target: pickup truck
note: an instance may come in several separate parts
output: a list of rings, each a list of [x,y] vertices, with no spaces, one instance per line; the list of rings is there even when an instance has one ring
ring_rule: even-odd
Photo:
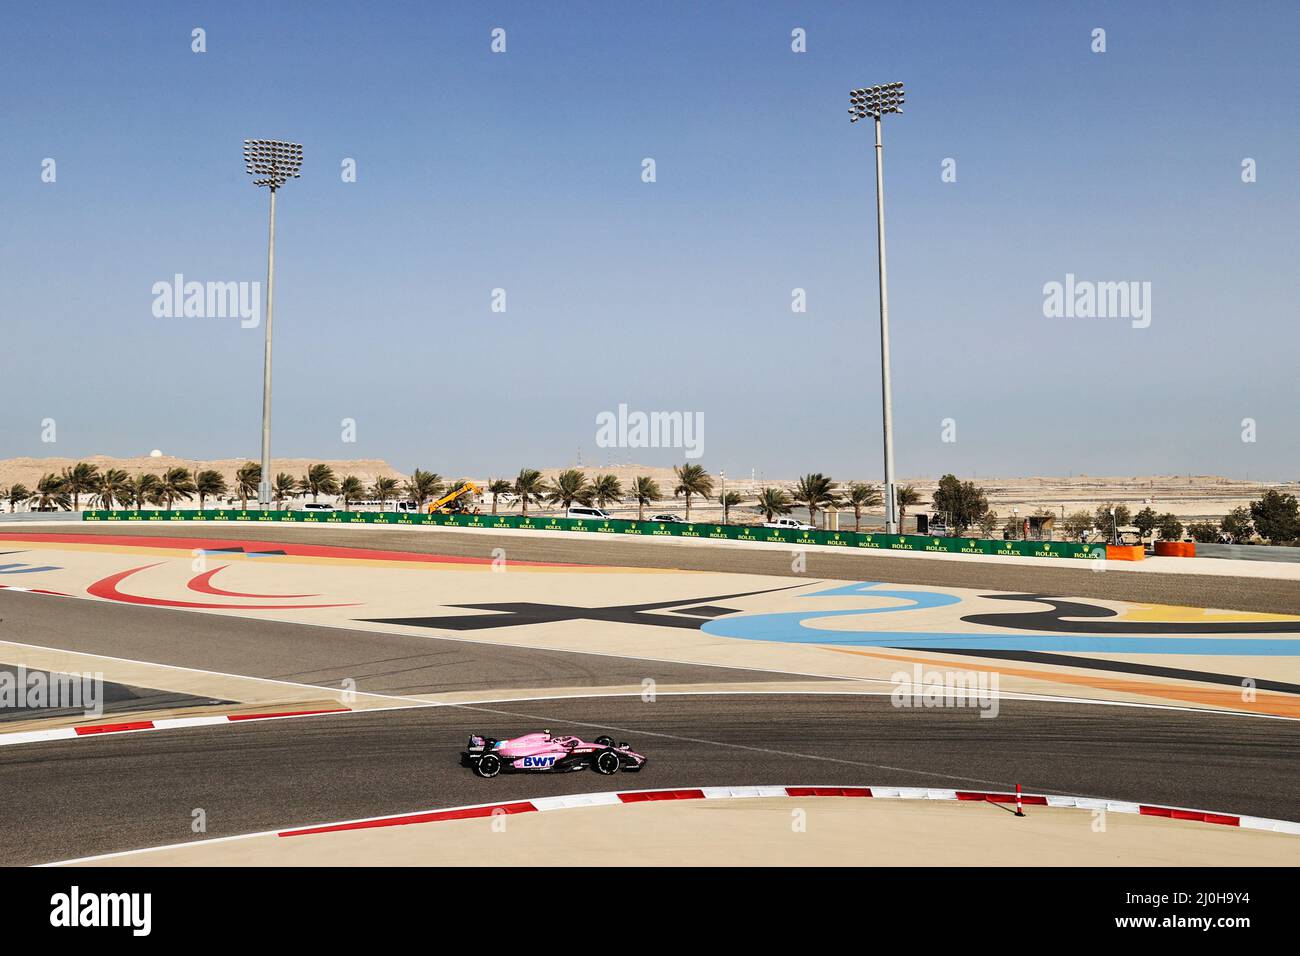
[[[771,521],[763,523],[762,527],[767,528],[806,531],[816,530],[813,525],[788,517],[779,517]]]

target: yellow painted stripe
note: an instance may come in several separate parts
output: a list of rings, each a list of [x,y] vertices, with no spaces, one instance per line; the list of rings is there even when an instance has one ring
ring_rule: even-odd
[[[873,658],[918,663],[944,669],[962,669],[1029,678],[1055,683],[1172,700],[1205,706],[1287,717],[1300,717],[1300,698],[1268,692],[1256,692],[1256,699],[1252,701],[1243,700],[1242,692],[1177,685],[1130,679],[999,666],[984,666],[962,661],[959,665],[955,662],[904,655],[892,655],[844,648],[824,647],[829,651]]]
[[[1118,620],[1137,621],[1150,621],[1192,623],[1201,622],[1210,623],[1233,622],[1275,622],[1290,623],[1300,621],[1300,616],[1294,615],[1248,612],[1150,604],[1130,606],[1118,616]]]

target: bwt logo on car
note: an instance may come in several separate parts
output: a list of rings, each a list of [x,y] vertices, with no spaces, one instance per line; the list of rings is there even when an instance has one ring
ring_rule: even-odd
[[[556,760],[556,756],[529,756],[523,758],[522,766],[525,768],[544,768],[553,766]]]
[[[148,936],[151,931],[151,893],[82,893],[77,885],[73,885],[68,893],[56,893],[51,898],[50,924],[54,927],[130,927],[134,936]]]
[[[240,318],[241,328],[256,328],[260,323],[260,305],[261,301],[260,282],[213,282],[185,281],[183,274],[177,273],[171,283],[160,281],[153,284],[151,291],[154,297],[152,315],[157,318]]]

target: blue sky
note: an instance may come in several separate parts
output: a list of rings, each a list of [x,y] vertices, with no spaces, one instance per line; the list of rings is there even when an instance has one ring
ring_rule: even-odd
[[[870,125],[847,123],[848,88],[902,79],[909,89],[905,115],[885,118],[887,213],[898,475],[1207,473],[1293,480],[1300,462],[1296,163],[1299,13],[1294,4],[927,4],[915,10],[858,3],[335,3],[57,3],[4,13],[0,57],[6,135],[0,138],[0,457],[146,454],[153,447],[184,457],[258,456],[262,333],[230,319],[154,318],[152,285],[182,272],[189,281],[265,281],[266,196],[242,171],[244,137],[286,138],[304,143],[304,174],[278,194],[274,452],[281,456],[385,458],[399,468],[482,475],[583,462],[681,463],[681,451],[595,448],[596,415],[619,407],[704,413],[704,465],[780,477],[815,469],[841,477],[878,477],[881,465],[873,155]],[[1044,318],[1043,283],[1079,279],[1151,282],[1151,320]],[[357,420],[357,442],[341,442],[341,419]],[[57,444],[41,443],[44,418],[58,422]],[[791,52],[792,29],[807,30],[807,53]],[[806,289],[808,312],[791,312],[792,289]],[[507,312],[490,311],[492,289],[506,289]],[[489,50],[494,27],[506,29],[506,53]],[[193,28],[206,30],[207,53],[191,52]],[[1089,49],[1095,27],[1106,29],[1106,53]],[[643,158],[655,159],[657,182],[641,182]],[[343,159],[356,159],[357,182],[341,181]],[[1256,160],[1257,182],[1242,183],[1241,162]],[[56,160],[57,181],[41,182],[43,159]],[[1242,442],[1242,419],[1256,420],[1257,441]],[[956,442],[941,441],[943,419],[956,419]],[[957,182],[940,180],[944,159],[956,160]]]

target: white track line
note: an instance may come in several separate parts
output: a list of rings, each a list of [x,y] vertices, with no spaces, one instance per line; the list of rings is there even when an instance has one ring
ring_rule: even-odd
[[[283,827],[257,832],[101,854],[46,863],[38,867],[52,867],[100,861],[168,850],[191,848],[262,837],[302,835],[302,831],[374,823],[414,816],[481,810],[516,804],[530,804],[533,811],[548,812],[557,810],[658,801],[623,800],[643,794],[663,794],[700,791],[701,797],[687,796],[678,799],[736,799],[772,797],[794,799],[833,797],[840,794],[793,794],[789,791],[866,791],[852,797],[933,801],[955,801],[960,799],[955,789],[809,784],[794,786],[687,787],[598,792],[509,801],[500,801],[355,819],[302,826]],[[1236,820],[1239,828],[1300,835],[1300,823],[1219,812],[1068,795],[1026,793],[1021,795],[1026,800],[1044,800],[1049,808],[1096,810],[1167,817],[1167,813],[1153,813],[1149,811],[1171,811]],[[1003,791],[960,791],[965,794],[979,794],[1009,803],[1016,795]],[[442,821],[413,821],[404,825]],[[969,797],[966,802],[980,802]]]
[[[403,705],[296,714],[292,713],[249,719],[232,720],[226,715],[174,718],[148,719],[153,727],[78,734],[74,726],[0,734],[0,746],[68,740],[84,740],[139,734],[154,730],[170,730],[260,722],[348,716],[437,708],[489,709],[483,705],[576,700],[633,698],[642,696],[637,690],[476,699],[464,701],[428,701],[417,698],[399,698],[410,702]],[[1159,710],[1209,715],[1249,717],[1294,721],[1300,718],[1142,703],[1004,693],[998,693],[994,699],[1047,703],[1058,703]],[[879,691],[758,689],[754,690],[728,689],[724,690],[678,690],[656,691],[655,697],[795,696],[860,697],[890,697],[893,692]],[[122,714],[120,720],[111,720],[104,723],[131,723],[130,714]],[[978,702],[982,699],[977,693],[954,694]],[[566,721],[587,726],[606,726],[601,724]],[[559,718],[535,718],[564,722]]]
[[[121,664],[140,665],[214,677],[248,681],[307,690],[319,693],[323,691],[336,695],[344,693],[340,688],[303,683],[271,678],[259,677],[158,662],[124,658],[87,651],[80,651],[46,645],[39,645],[7,640],[0,638],[0,644],[40,651],[72,654]],[[355,691],[356,697],[408,701],[413,700],[408,696]],[[289,623],[285,622],[267,622],[272,623]]]

